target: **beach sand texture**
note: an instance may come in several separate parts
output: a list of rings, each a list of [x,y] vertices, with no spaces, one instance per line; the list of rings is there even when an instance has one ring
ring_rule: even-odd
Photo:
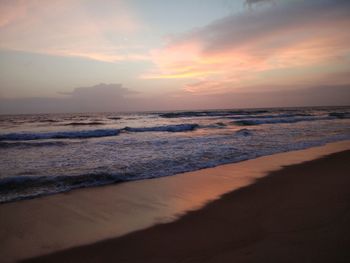
[[[289,167],[272,173],[255,184],[225,195],[219,200],[207,205],[204,209],[190,213],[176,222],[157,226],[119,238],[106,241],[61,252],[26,262],[350,262],[350,215],[349,211],[350,197],[350,151],[334,154],[328,157]]]
[[[349,149],[349,142],[341,142],[305,150],[262,157],[257,159],[170,177],[74,191],[70,193],[1,205],[1,238],[4,242],[1,249],[2,261],[7,262],[67,249],[46,257],[31,259],[36,262],[230,262],[234,259],[240,262],[282,261],[289,262],[309,262],[313,260],[320,262],[333,262],[349,260],[347,252],[349,241],[349,217],[347,213],[350,201],[349,152],[343,152],[321,159],[285,168],[278,171],[281,167],[315,159],[327,154]],[[245,187],[225,195],[218,200],[206,205],[203,209],[189,213],[172,223],[164,223],[175,219],[187,211],[197,209],[209,201],[217,198],[222,194],[241,187]],[[119,237],[123,234],[148,227],[157,222],[156,226]],[[92,245],[82,246],[103,239],[109,239]],[[269,171],[274,171],[267,177],[260,179]]]

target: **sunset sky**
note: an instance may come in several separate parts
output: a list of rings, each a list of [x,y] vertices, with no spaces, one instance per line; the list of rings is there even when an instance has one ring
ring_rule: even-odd
[[[0,0],[0,113],[161,110],[219,108],[326,105],[350,105],[350,0],[214,0],[101,0]]]

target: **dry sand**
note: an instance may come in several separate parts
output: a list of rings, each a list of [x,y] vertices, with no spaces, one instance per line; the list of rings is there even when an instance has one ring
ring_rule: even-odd
[[[230,164],[169,177],[120,184],[103,187],[81,189],[67,193],[0,205],[0,236],[1,244],[0,248],[1,262],[11,262],[97,242],[108,239],[112,240],[124,235],[121,239],[130,238],[129,233],[148,228],[153,225],[176,220],[182,215],[191,210],[199,209],[209,202],[218,198],[223,194],[251,184],[271,171],[275,171],[285,166],[316,159],[328,154],[350,149],[350,141],[343,141],[309,149],[267,156],[234,164]],[[244,247],[245,242],[251,241],[248,237],[260,238],[261,233],[255,228],[261,229],[261,224],[256,224],[241,232],[239,224],[235,228],[236,220],[253,221],[259,216],[254,214],[255,198],[261,198],[252,196],[251,207],[239,205],[232,208],[237,214],[231,214],[231,208],[222,215],[209,212],[208,208],[199,211],[199,221],[192,224],[204,227],[193,231],[199,231],[193,238],[200,239],[193,243],[197,247],[198,254],[203,254],[203,247],[199,244],[209,242],[216,242],[215,236],[226,238],[219,230],[214,236],[204,230],[208,227],[201,213],[208,213],[212,221],[209,227],[216,231],[215,227],[222,225],[227,233],[227,238],[234,233],[233,244],[237,238],[243,238],[240,246]],[[172,252],[160,259],[156,257],[157,253],[167,250],[156,247],[151,233],[150,237],[141,234],[139,246],[155,246],[153,250],[148,250],[151,254],[156,250],[154,262],[161,262],[183,260],[191,260],[192,255],[182,243],[194,242],[188,235],[182,234],[177,235],[166,231],[158,241],[184,252],[170,257]],[[109,243],[118,241],[109,241],[102,246],[110,249],[108,257],[118,262],[135,262],[135,256],[139,255],[140,262],[151,260],[141,254],[148,252],[136,247],[134,252],[130,251],[133,244],[129,243],[130,259],[126,253],[118,251]],[[327,177],[330,184],[338,184],[338,172],[348,171],[339,166],[330,168],[334,174]],[[282,203],[277,203],[276,208],[280,209],[281,216],[287,216],[291,211]],[[91,249],[96,257],[88,256],[91,260],[101,257],[97,249],[100,245],[96,244]],[[179,221],[177,225],[180,230],[183,220],[193,220],[185,218],[193,218],[192,213]],[[276,201],[275,194],[271,192],[264,197]],[[304,203],[307,204],[314,199],[307,198]],[[347,201],[339,199],[341,204],[348,204]],[[224,224],[225,220],[230,223],[231,228]],[[259,183],[246,189],[254,189]],[[199,260],[195,254],[193,254],[195,262]],[[85,261],[84,257],[78,256],[81,261]],[[279,252],[279,245],[273,246]],[[283,186],[280,190],[276,189],[272,191],[283,191]],[[333,216],[334,212],[329,212],[329,216]],[[116,256],[126,257],[122,260]],[[238,210],[242,209],[246,212],[242,213]],[[302,201],[299,206],[304,207]],[[281,231],[285,231],[282,224]],[[277,219],[269,224],[276,223]],[[297,200],[293,195],[292,200]],[[229,215],[234,215],[233,220]],[[119,255],[113,255],[114,251]],[[253,250],[258,251],[259,247]]]

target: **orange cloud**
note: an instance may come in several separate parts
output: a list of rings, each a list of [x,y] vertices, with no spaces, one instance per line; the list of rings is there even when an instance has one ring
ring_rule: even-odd
[[[198,77],[206,74],[210,72],[202,72],[195,70],[194,65],[202,63],[201,48],[199,43],[193,42],[189,42],[178,45],[170,46],[161,50],[156,50],[151,52],[150,57],[157,67],[157,71],[148,73],[143,75],[142,77],[148,79],[180,78],[187,78]]]
[[[339,63],[339,58],[344,58],[350,54],[350,35],[348,28],[350,28],[350,2],[340,0],[335,2],[329,1],[294,2],[289,4],[273,5],[266,9],[249,11],[245,13],[228,17],[179,37],[168,44],[165,48],[151,52],[151,57],[156,68],[141,77],[154,79],[169,78],[184,78],[198,81],[185,86],[185,90],[191,92],[216,92],[246,85],[251,80],[263,72],[287,68],[291,70],[299,68],[306,68],[326,64]]]

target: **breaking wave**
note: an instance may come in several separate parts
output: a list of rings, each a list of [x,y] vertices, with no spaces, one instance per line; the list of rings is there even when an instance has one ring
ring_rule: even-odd
[[[129,127],[125,127],[123,130],[130,132],[174,132],[179,132],[190,131],[194,130],[200,126],[197,124],[179,124],[177,125],[158,126],[150,127],[135,128]]]
[[[5,141],[3,140],[10,141],[28,140],[51,139],[72,139],[101,137],[112,136],[118,135],[121,132],[117,129],[101,129],[97,130],[93,130],[73,131],[51,132],[41,133],[14,133],[4,134],[0,135],[0,141]]]
[[[63,125],[65,126],[90,126],[101,125],[105,125],[105,123],[101,122],[73,122],[69,123]]]
[[[227,111],[197,111],[177,112],[171,112],[159,114],[160,117],[167,118],[171,118],[192,117],[220,117],[234,115],[240,115],[261,114],[266,113],[269,111],[263,110],[250,110],[252,111],[236,110],[233,111],[231,110]]]
[[[241,129],[235,132],[235,134],[239,136],[244,136],[244,137],[253,135],[253,131],[248,129]]]
[[[45,195],[68,191],[79,188],[104,185],[121,182],[131,179],[127,175],[109,174],[91,174],[86,174],[75,176],[16,176],[5,178],[0,180],[0,203],[11,201],[13,201]],[[10,196],[17,196],[14,198]]]
[[[350,113],[348,112],[333,112],[329,113],[330,118],[331,117],[335,117],[339,119],[349,119],[350,117]]]
[[[305,121],[315,121],[328,120],[335,119],[332,117],[291,117],[287,118],[276,118],[256,119],[246,119],[234,121],[233,124],[241,126],[248,126],[265,124],[292,123],[300,122]]]
[[[102,137],[106,137],[119,135],[122,132],[180,132],[193,131],[200,126],[197,124],[179,124],[177,125],[168,125],[162,126],[144,127],[136,128],[130,127],[126,127],[122,129],[104,129],[92,130],[70,131],[53,132],[37,133],[18,133],[0,134],[0,141],[27,141],[31,140],[52,139],[80,139]]]
[[[38,142],[0,142],[0,149],[2,148],[6,149],[7,148],[14,148],[18,147],[22,148],[35,147],[55,147],[63,146],[67,145],[67,143],[62,141],[40,141]]]

